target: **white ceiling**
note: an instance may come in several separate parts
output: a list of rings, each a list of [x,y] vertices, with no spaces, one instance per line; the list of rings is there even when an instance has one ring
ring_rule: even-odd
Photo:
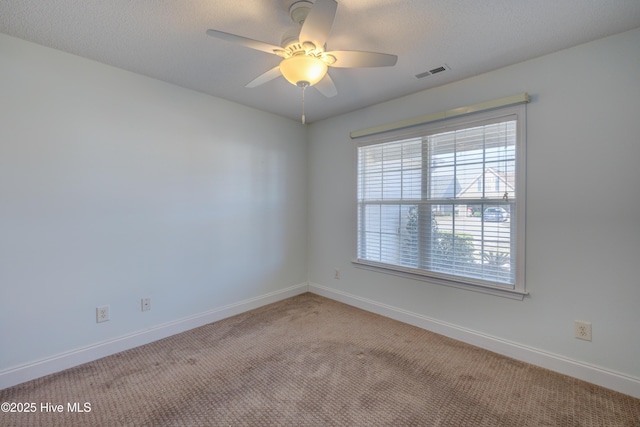
[[[327,45],[328,50],[364,50],[395,54],[399,58],[396,66],[383,68],[331,69],[330,74],[338,90],[337,97],[325,98],[314,89],[307,90],[305,99],[307,122],[323,119],[411,93],[465,78],[640,26],[640,0],[338,0],[337,15]],[[211,28],[278,45],[284,32],[296,26],[287,15],[291,0],[0,0],[0,32],[178,85],[298,120],[301,112],[301,91],[280,77],[257,88],[245,88],[246,83],[278,64],[278,57],[207,36],[204,31]],[[415,75],[446,64],[451,70],[419,79]]]

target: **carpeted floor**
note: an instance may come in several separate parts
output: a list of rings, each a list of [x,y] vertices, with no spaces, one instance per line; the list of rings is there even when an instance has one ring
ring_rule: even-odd
[[[312,294],[307,293],[296,297],[14,387],[0,391],[0,402],[36,403],[35,413],[0,413],[0,426],[376,426],[640,426],[640,400],[520,362]],[[64,406],[61,413],[43,411],[47,403]],[[86,412],[71,412],[75,403]]]

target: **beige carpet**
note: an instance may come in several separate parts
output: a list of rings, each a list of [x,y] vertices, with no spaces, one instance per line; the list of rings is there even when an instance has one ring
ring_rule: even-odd
[[[640,400],[482,350],[423,330],[311,294],[305,294],[56,374],[0,391],[0,402],[37,403],[37,412],[28,414],[0,413],[0,426],[375,426],[640,426]],[[40,407],[47,402],[64,405],[64,413],[45,413]],[[70,413],[67,406],[76,402],[83,408],[85,402],[90,404],[90,412]]]

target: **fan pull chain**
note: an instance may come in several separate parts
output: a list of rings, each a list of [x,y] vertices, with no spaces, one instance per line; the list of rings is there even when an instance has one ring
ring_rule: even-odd
[[[305,120],[304,105],[304,98],[306,85],[302,85],[302,124],[305,124]]]

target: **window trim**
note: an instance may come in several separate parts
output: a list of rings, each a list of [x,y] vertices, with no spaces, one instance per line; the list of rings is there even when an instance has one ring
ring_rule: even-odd
[[[384,263],[358,258],[358,237],[356,232],[355,251],[356,255],[352,260],[353,266],[368,270],[407,278],[519,300],[523,300],[528,293],[525,286],[525,234],[526,224],[525,220],[526,204],[526,105],[527,100],[521,103],[504,106],[424,123],[406,128],[397,128],[360,137],[354,146],[355,156],[354,188],[357,188],[358,174],[358,151],[359,147],[430,135],[468,127],[494,120],[498,121],[508,116],[517,116],[516,165],[516,189],[517,199],[515,217],[516,223],[514,232],[516,241],[515,282],[514,286],[482,281],[477,279],[440,274],[436,272]],[[355,202],[357,213],[359,203],[356,196]],[[359,223],[356,213],[356,229],[358,229]]]

